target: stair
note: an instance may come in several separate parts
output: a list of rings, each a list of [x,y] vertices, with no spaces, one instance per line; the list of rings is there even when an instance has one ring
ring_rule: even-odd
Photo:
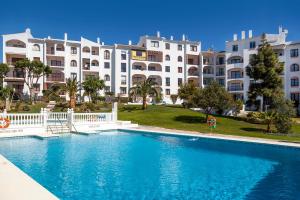
[[[70,133],[70,130],[68,126],[66,125],[68,124],[64,124],[60,125],[48,125],[47,128],[47,133],[57,134]]]

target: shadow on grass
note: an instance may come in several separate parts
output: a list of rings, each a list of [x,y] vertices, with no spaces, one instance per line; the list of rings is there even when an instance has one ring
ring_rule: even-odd
[[[249,132],[254,132],[265,133],[265,129],[261,128],[239,128],[242,130]]]
[[[182,122],[187,123],[204,123],[206,122],[205,117],[197,116],[179,115],[181,116],[177,116],[173,118],[175,119],[173,120]]]

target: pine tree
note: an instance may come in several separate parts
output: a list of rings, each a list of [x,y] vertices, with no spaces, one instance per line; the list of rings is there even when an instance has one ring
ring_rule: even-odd
[[[283,85],[282,80],[280,76],[284,70],[283,63],[280,63],[277,55],[273,50],[271,46],[267,41],[264,34],[262,37],[262,43],[258,49],[258,53],[251,56],[250,61],[250,65],[246,69],[247,74],[253,81],[249,88],[248,95],[250,101],[255,101],[258,97],[262,97],[263,108],[267,103],[271,103],[272,99],[272,96],[277,94],[283,89]]]

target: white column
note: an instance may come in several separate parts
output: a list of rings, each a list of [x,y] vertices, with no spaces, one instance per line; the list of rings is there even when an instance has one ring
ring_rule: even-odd
[[[47,116],[48,118],[47,112],[45,108],[41,108],[41,115],[43,123],[43,127],[46,128],[47,126]]]
[[[115,122],[118,120],[118,115],[117,117],[118,113],[118,103],[116,102],[113,103],[112,112],[112,121]]]

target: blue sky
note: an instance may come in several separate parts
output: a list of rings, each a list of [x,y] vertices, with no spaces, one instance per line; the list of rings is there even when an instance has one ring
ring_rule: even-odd
[[[203,50],[212,47],[217,50],[223,50],[225,45],[225,40],[231,40],[233,33],[239,33],[243,30],[253,29],[255,35],[260,34],[263,32],[276,33],[280,24],[289,30],[288,40],[300,40],[300,1],[296,0],[288,0],[282,1],[272,0],[253,0],[249,1],[237,0],[209,0],[204,1],[198,0],[185,0],[181,1],[169,0],[154,0],[150,1],[132,0],[94,0],[74,1],[54,0],[48,1],[44,0],[30,0],[22,1],[11,0],[1,2],[0,23],[0,34],[23,32],[25,28],[30,27],[35,37],[46,37],[49,35],[56,38],[63,38],[63,33],[67,31],[70,39],[78,39],[82,36],[94,40],[98,37],[107,44],[120,43],[127,43],[129,39],[136,43],[139,37],[144,34],[153,35],[159,30],[162,36],[168,37],[172,35],[176,38],[180,38],[184,32],[190,40],[201,40]],[[1,49],[0,59],[2,60],[2,47]]]

